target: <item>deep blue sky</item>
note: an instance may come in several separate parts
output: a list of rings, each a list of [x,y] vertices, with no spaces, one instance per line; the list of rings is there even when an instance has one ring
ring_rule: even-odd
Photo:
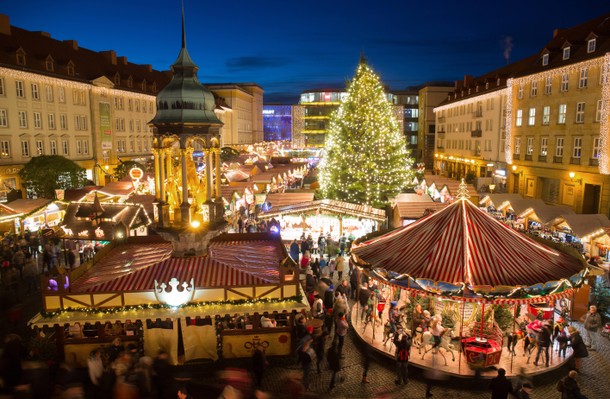
[[[265,89],[265,102],[297,103],[300,91],[325,87],[341,87],[353,76],[361,51],[381,77],[382,81],[394,90],[431,81],[453,81],[467,74],[478,76],[506,64],[505,53],[509,51],[512,62],[539,51],[551,37],[554,28],[572,26],[610,11],[610,0],[520,0],[497,2],[462,0],[412,1],[404,0],[230,0],[185,0],[187,39],[187,46],[193,59],[199,66],[199,77],[202,83],[255,82]],[[132,62],[153,65],[154,69],[167,70],[178,54],[181,40],[181,9],[179,0],[52,0],[1,0],[0,12],[10,15],[11,24],[30,30],[43,30],[60,40],[75,39],[83,47],[98,51],[112,49]]]

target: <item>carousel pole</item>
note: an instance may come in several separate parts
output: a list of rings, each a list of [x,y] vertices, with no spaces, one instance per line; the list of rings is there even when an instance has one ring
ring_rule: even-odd
[[[516,337],[515,334],[516,333],[515,326],[517,315],[517,305],[516,303],[512,305],[514,306],[513,313],[513,324],[512,322],[513,337]],[[513,372],[514,354],[513,354],[509,352],[510,356],[511,355],[510,370],[511,374]],[[511,344],[509,341],[509,345]]]
[[[480,337],[483,338],[484,329],[485,321],[485,313],[484,315],[485,309],[485,301],[483,301],[481,305],[482,307],[481,314],[482,312],[481,318]]]
[[[461,312],[460,334],[459,338],[460,346],[463,338],[464,321],[465,307],[466,303],[464,300],[464,295],[462,296],[461,307],[462,307]],[[458,363],[458,374],[461,374],[461,367],[462,361],[461,363],[462,352],[463,352],[462,348],[459,348]]]

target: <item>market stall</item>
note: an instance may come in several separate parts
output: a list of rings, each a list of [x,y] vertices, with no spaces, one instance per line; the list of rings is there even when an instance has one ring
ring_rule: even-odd
[[[433,314],[439,315],[463,344],[467,357],[450,371],[458,375],[472,375],[471,368],[492,366],[500,363],[510,373],[516,373],[521,364],[514,364],[513,355],[505,361],[501,351],[505,337],[518,329],[517,319],[537,317],[528,313],[526,305],[534,303],[553,308],[559,299],[571,297],[584,282],[590,270],[583,259],[543,245],[497,221],[468,200],[467,190],[463,186],[456,202],[426,218],[382,236],[361,243],[352,248],[353,262],[369,270],[372,279],[396,292],[393,298],[400,298],[398,306],[409,308],[415,303],[422,305]],[[560,365],[562,360],[555,358],[553,365]]]

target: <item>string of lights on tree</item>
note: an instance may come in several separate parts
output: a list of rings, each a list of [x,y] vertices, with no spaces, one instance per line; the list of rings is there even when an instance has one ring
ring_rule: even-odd
[[[408,156],[405,140],[393,113],[393,106],[387,99],[386,94],[379,78],[369,66],[362,59],[350,84],[347,97],[330,117],[329,128],[325,144],[325,153],[320,165],[319,179],[322,193],[325,198],[380,207],[386,204],[389,198],[400,192],[412,179],[413,173],[412,169],[413,159]]]
[[[282,298],[269,298],[247,299],[241,299],[221,301],[210,301],[184,304],[178,307],[173,307],[169,305],[160,303],[152,304],[130,305],[130,306],[106,308],[69,308],[61,309],[49,312],[42,311],[41,316],[45,318],[53,318],[62,315],[73,313],[82,313],[90,315],[96,315],[100,316],[146,310],[159,310],[164,309],[171,310],[184,309],[203,310],[203,308],[211,308],[218,307],[218,311],[223,306],[231,305],[233,306],[246,305],[250,306],[260,304],[286,303],[293,302],[301,302],[303,298],[300,294],[292,297]]]

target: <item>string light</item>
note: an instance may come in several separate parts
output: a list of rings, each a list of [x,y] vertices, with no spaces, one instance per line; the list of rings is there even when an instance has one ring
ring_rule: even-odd
[[[512,100],[513,95],[512,94],[514,82],[513,78],[507,80],[506,104],[505,117],[505,130],[506,134],[505,139],[505,160],[508,165],[513,164],[512,141]]]
[[[320,163],[319,174],[320,187],[325,198],[382,207],[389,197],[393,197],[405,187],[412,179],[412,169],[413,159],[408,156],[405,140],[395,116],[393,106],[388,100],[379,78],[367,64],[361,63],[358,67],[355,75],[348,88],[348,94],[339,107],[331,116],[325,146],[325,153]]]

